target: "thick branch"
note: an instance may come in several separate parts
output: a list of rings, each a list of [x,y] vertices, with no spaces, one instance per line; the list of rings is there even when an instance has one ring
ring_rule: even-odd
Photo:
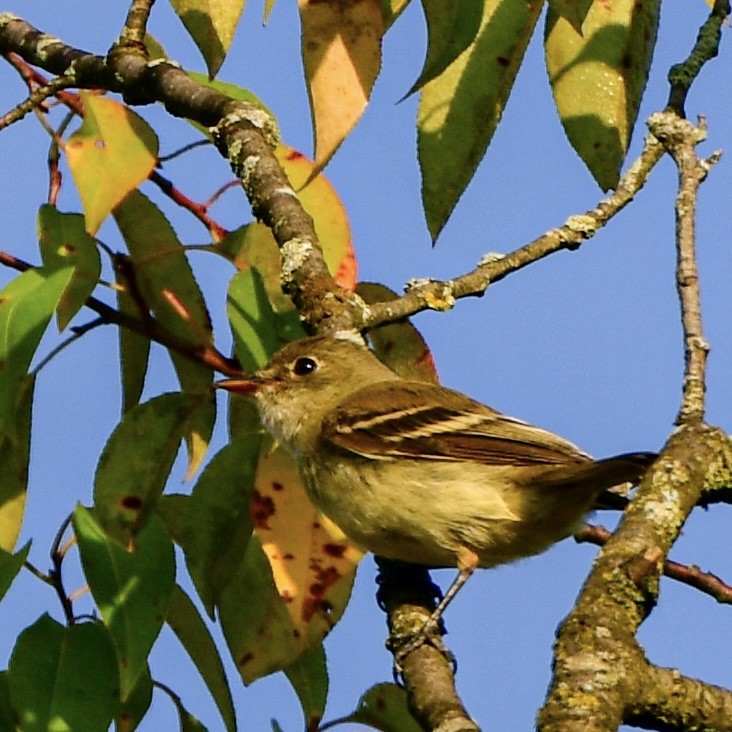
[[[639,678],[638,699],[642,700],[640,704],[629,703],[625,718],[625,724],[662,732],[698,730],[713,732],[732,732],[732,693],[723,688],[684,676],[675,669],[656,667],[647,663]]]
[[[721,604],[732,604],[732,586],[725,583],[722,579],[710,572],[703,572],[699,567],[692,565],[686,565],[667,559],[663,564],[663,575],[699,590],[715,599]],[[605,527],[585,524],[574,535],[576,543],[589,543],[599,546],[604,546],[612,535]]]
[[[657,601],[659,578],[663,564],[688,515],[698,501],[709,478],[710,465],[716,465],[716,455],[727,453],[729,440],[721,431],[700,425],[686,424],[673,434],[662,454],[646,476],[626,511],[620,526],[600,552],[575,608],[560,628],[555,651],[554,675],[547,699],[539,717],[539,727],[544,732],[615,731],[633,709],[633,716],[650,704],[646,677],[648,665],[635,637],[638,628]],[[668,699],[667,705],[681,707],[683,700]]]
[[[432,732],[478,732],[479,728],[469,716],[462,704],[454,686],[454,670],[447,651],[441,646],[440,631],[435,630],[431,636],[432,643],[424,643],[405,657],[400,672],[408,692],[410,710],[415,718],[425,730]],[[389,648],[396,655],[402,646],[410,642],[426,623],[435,607],[436,587],[432,584],[427,569],[377,557],[376,561],[380,569],[378,598],[381,606],[387,612],[390,632]]]
[[[241,178],[255,215],[271,227],[283,256],[283,284],[298,306],[304,321],[321,331],[353,328],[354,311],[361,303],[337,286],[328,273],[311,219],[304,210],[273,153],[277,133],[273,119],[255,103],[234,100],[212,88],[197,83],[173,62],[162,60],[148,62],[143,49],[137,43],[117,44],[106,58],[75,49],[50,36],[45,35],[26,22],[8,13],[0,13],[0,53],[15,52],[30,63],[59,75],[71,76],[80,88],[103,88],[120,93],[129,104],[161,102],[172,115],[192,119],[213,130],[218,148],[229,160],[236,175]]]

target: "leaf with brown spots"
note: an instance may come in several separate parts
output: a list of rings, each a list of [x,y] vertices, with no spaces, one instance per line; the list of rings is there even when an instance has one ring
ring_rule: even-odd
[[[199,412],[211,409],[210,395],[194,395],[172,393],[159,396],[128,411],[112,434],[103,451],[96,471],[94,487],[95,515],[106,531],[125,545],[133,539],[164,487],[183,438],[190,429],[190,423],[200,419]]]
[[[356,566],[363,553],[346,543],[343,533],[312,507],[303,489],[293,459],[281,448],[273,448],[268,438],[259,456],[252,503],[255,540],[248,544],[244,559],[230,582],[222,591],[218,602],[221,620],[230,650],[246,683],[272,672],[289,666],[309,650],[317,647],[342,614],[348,600]]]
[[[100,276],[101,264],[96,242],[85,230],[84,218],[81,214],[59,212],[55,207],[43,204],[38,213],[38,231],[41,254],[45,268],[50,271],[69,266],[74,268],[72,277],[60,299],[57,309],[57,320],[61,332],[83,305],[94,289]]]
[[[254,485],[256,500],[253,504],[260,510],[260,521],[254,520],[254,530],[268,559],[276,586],[288,609],[295,630],[303,639],[312,634],[315,625],[315,637],[322,638],[332,626],[334,613],[339,617],[349,596],[338,591],[344,578],[350,588],[350,580],[363,553],[348,542],[342,532],[327,518],[315,510],[304,491],[293,459],[282,447],[271,448],[266,439],[261,453]]]

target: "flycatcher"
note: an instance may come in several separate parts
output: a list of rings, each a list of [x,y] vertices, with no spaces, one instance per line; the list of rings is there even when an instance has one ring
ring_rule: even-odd
[[[458,588],[476,567],[490,567],[538,553],[572,533],[603,491],[619,484],[637,480],[656,456],[651,453],[631,453],[596,461],[563,438],[500,413],[456,391],[435,384],[402,379],[384,365],[369,350],[348,339],[313,337],[288,344],[274,355],[265,368],[247,378],[221,381],[216,386],[236,393],[254,395],[264,426],[293,454],[311,501],[341,528],[353,543],[380,556],[433,567],[459,567]]]

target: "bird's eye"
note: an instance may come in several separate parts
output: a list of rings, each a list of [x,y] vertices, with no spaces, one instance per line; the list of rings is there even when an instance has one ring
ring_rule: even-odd
[[[307,357],[301,357],[296,360],[293,366],[293,373],[299,376],[305,376],[317,370],[318,364],[314,359]]]

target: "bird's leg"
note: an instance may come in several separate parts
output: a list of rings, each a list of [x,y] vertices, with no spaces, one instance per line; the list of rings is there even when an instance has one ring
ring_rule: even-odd
[[[478,565],[478,555],[472,550],[466,547],[461,547],[457,554],[457,560],[458,574],[426,622],[410,641],[405,644],[395,655],[395,662],[398,669],[403,659],[430,638],[431,632],[441,623],[442,617],[447,607],[470,577]]]

